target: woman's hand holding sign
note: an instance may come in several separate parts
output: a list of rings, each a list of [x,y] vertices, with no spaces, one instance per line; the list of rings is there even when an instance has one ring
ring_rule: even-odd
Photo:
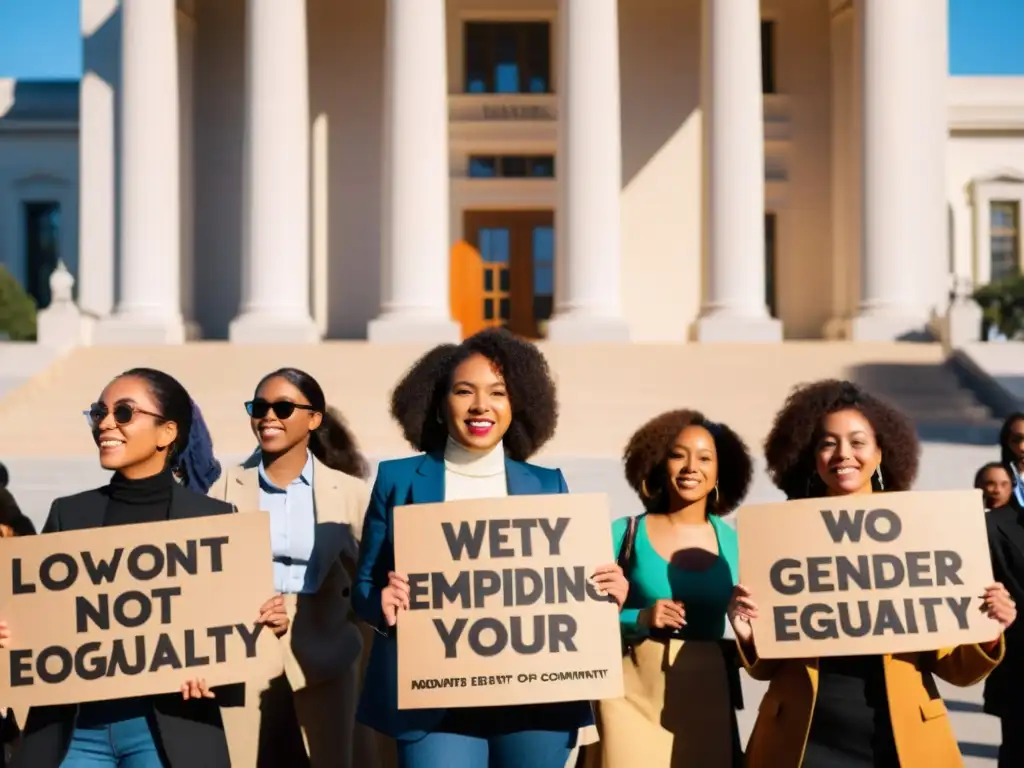
[[[753,599],[751,591],[743,585],[735,585],[727,611],[728,617],[737,639],[744,645],[750,644],[753,639],[751,620],[756,619],[758,615],[757,606]]]
[[[260,615],[257,623],[267,626],[272,630],[277,637],[281,637],[287,633],[290,625],[290,621],[285,608],[283,595],[278,594],[263,604],[260,609]]]
[[[6,648],[11,635],[9,628],[6,622],[0,620],[0,648]]]
[[[400,609],[410,610],[410,595],[409,582],[406,575],[391,571],[388,575],[389,584],[381,591],[381,601],[382,611],[388,626],[392,627],[396,626],[398,613]]]
[[[183,700],[198,699],[212,699],[216,697],[207,685],[205,679],[199,678],[200,679],[190,680],[181,686],[181,691]]]
[[[1017,613],[1015,603],[1002,583],[996,583],[986,588],[983,598],[983,609],[988,617],[998,622],[1004,631],[1015,621]]]
[[[623,608],[628,592],[629,584],[621,567],[615,563],[607,565],[599,566],[596,570],[591,580],[600,593],[610,595],[614,600],[619,610]]]

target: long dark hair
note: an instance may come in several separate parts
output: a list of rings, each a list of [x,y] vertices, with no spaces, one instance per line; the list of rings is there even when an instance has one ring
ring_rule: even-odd
[[[316,459],[329,468],[357,477],[365,479],[369,473],[367,461],[358,448],[354,435],[348,427],[341,413],[336,409],[327,405],[323,389],[314,377],[303,371],[295,368],[282,368],[263,376],[256,388],[257,392],[268,381],[275,378],[282,378],[297,388],[309,402],[313,409],[322,415],[321,425],[309,434],[309,449]]]
[[[1006,417],[1001,427],[999,435],[1000,459],[1005,468],[1009,471],[1011,466],[1015,467],[1017,463],[1017,459],[1009,445],[1009,439],[1012,425],[1019,420],[1024,420],[1024,412],[1017,411]]]
[[[124,372],[119,378],[130,377],[139,378],[146,383],[165,421],[173,421],[177,426],[177,436],[175,441],[167,450],[166,465],[182,478],[184,485],[195,491],[205,494],[221,474],[221,466],[214,456],[211,437],[199,410],[186,389],[178,380],[165,372],[150,368],[135,368]]]

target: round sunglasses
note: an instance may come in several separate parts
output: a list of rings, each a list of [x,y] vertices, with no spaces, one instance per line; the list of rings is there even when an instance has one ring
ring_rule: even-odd
[[[285,420],[292,416],[296,409],[311,411],[318,410],[310,405],[300,404],[285,400],[277,401],[272,403],[260,398],[245,403],[246,412],[253,419],[264,419],[271,410],[279,420]]]
[[[111,409],[104,403],[98,402],[93,404],[83,413],[90,428],[97,429],[107,416],[112,414],[117,425],[122,426],[131,422],[137,414],[144,414],[164,422],[165,417],[160,414],[145,410],[129,403],[119,402]]]

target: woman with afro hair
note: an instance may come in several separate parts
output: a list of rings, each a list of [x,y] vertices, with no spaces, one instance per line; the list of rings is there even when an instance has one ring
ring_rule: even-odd
[[[397,658],[395,637],[399,613],[409,608],[410,591],[407,577],[395,570],[391,522],[395,506],[524,494],[568,493],[562,472],[525,463],[554,434],[557,418],[556,390],[545,359],[535,346],[497,328],[470,337],[459,345],[442,345],[425,354],[396,386],[390,411],[419,456],[380,463],[364,522],[353,602],[356,613],[378,631],[367,668],[358,716],[359,721],[396,741],[399,768],[564,768],[576,746],[578,733],[594,723],[590,702],[450,709],[399,710],[397,704]],[[592,580],[622,607],[628,586],[620,568],[613,563],[596,569]]]
[[[626,480],[638,495],[645,511],[635,518],[620,518],[613,523],[613,539],[630,584],[626,605],[620,616],[626,652],[623,659],[625,697],[598,703],[599,743],[587,747],[587,768],[633,768],[727,768],[743,763],[734,709],[742,705],[735,642],[723,642],[727,609],[738,574],[738,547],[736,533],[721,517],[735,509],[746,495],[752,478],[752,461],[742,440],[727,426],[713,422],[697,411],[677,410],[661,414],[643,425],[630,439],[624,454]]]
[[[757,616],[756,596],[739,584],[729,609],[742,661],[753,679],[771,681],[746,750],[749,768],[918,768],[952,768],[964,765],[947,713],[933,679],[933,674],[954,685],[969,686],[981,681],[1002,661],[1004,640],[917,653],[780,660],[758,659],[750,621]],[[848,381],[825,380],[794,390],[778,415],[764,447],[769,475],[789,499],[797,499],[910,490],[918,469],[919,445],[913,426],[900,412]],[[1015,605],[1000,583],[985,589],[985,611],[1005,629],[1016,617]]]

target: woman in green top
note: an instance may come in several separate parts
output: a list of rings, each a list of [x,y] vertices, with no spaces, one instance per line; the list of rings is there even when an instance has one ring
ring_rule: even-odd
[[[626,479],[640,497],[646,511],[636,518],[620,518],[613,523],[613,539],[630,585],[621,620],[625,652],[623,662],[625,697],[600,702],[598,710],[599,743],[587,748],[586,766],[609,768],[732,768],[742,761],[734,709],[740,705],[738,670],[731,641],[723,643],[727,608],[738,574],[738,550],[736,532],[719,517],[735,509],[746,495],[752,476],[752,461],[744,443],[729,427],[709,421],[700,412],[680,410],[662,414],[641,427],[631,438],[624,455]]]

